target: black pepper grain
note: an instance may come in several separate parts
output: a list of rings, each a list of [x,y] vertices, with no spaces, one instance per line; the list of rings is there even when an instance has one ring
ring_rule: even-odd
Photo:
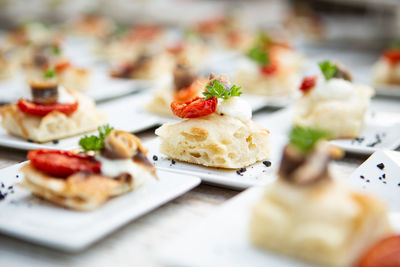
[[[366,178],[362,175],[360,175],[360,178],[362,179]]]
[[[383,163],[380,163],[376,166],[380,169],[383,170],[385,166]]]
[[[27,139],[28,142],[33,143],[33,140],[31,139]]]
[[[386,178],[386,174],[385,173],[381,176],[385,179]]]
[[[241,168],[240,171],[241,173],[246,172],[246,168]]]
[[[263,164],[267,167],[269,167],[273,164],[269,161],[263,161]]]
[[[175,160],[171,160],[171,163],[174,164],[177,162]]]
[[[386,184],[386,181],[383,181],[384,184]]]
[[[371,182],[369,181],[371,180],[366,180],[367,183]]]
[[[153,155],[153,160],[155,161],[159,160],[158,159],[157,155]]]
[[[59,142],[59,140],[53,140],[52,143],[54,144],[58,144]]]
[[[3,182],[1,182],[1,187],[4,188],[5,186]]]

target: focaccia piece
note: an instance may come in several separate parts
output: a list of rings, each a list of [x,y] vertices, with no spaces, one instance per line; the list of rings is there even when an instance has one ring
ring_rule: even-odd
[[[258,161],[264,160],[269,157],[269,132],[251,121],[244,122],[230,116],[213,113],[207,116],[192,119],[188,119],[178,123],[169,123],[164,125],[157,129],[155,133],[160,137],[162,141],[160,151],[164,154],[173,159],[212,167],[229,168],[239,168],[248,166]]]
[[[253,244],[260,248],[274,251],[286,255],[325,266],[352,266],[363,251],[379,240],[392,232],[387,217],[386,208],[379,200],[369,196],[353,192],[336,180],[318,186],[306,187],[295,187],[283,181],[279,180],[267,187],[262,200],[254,206],[250,223],[250,238]]]
[[[0,113],[2,117],[2,125],[10,134],[32,141],[41,143],[64,138],[95,130],[97,127],[106,122],[106,116],[97,110],[96,109],[95,104],[91,99],[76,92],[68,91],[76,98],[79,103],[78,109],[75,112],[68,116],[60,112],[54,111],[43,117],[35,116],[21,112],[16,104],[6,105],[0,109]]]
[[[354,88],[357,92],[357,97],[345,101],[332,99],[323,100],[314,98],[312,94],[304,95],[295,102],[293,124],[297,126],[308,127],[312,127],[326,130],[333,134],[332,138],[354,138],[359,136],[363,128],[366,111],[374,91],[373,89],[367,86],[355,85]]]

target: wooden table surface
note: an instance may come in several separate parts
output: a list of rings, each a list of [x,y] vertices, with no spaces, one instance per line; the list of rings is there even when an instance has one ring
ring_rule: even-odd
[[[41,266],[118,266],[162,266],[155,257],[155,251],[169,245],[169,241],[178,236],[181,232],[194,227],[205,217],[215,212],[221,204],[240,193],[241,192],[202,184],[183,195],[140,218],[131,222],[84,251],[77,253],[68,253],[56,251],[9,237],[0,234],[0,266]],[[26,152],[0,148],[0,169],[7,166],[26,160]],[[349,174],[364,161],[366,157],[354,156],[349,156],[335,163],[344,174]],[[154,137],[154,129],[137,134],[143,141]],[[256,116],[264,116],[271,111],[267,110]]]

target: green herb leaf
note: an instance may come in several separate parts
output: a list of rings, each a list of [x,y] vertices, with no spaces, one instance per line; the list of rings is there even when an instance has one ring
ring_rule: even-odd
[[[337,67],[329,62],[330,61],[323,61],[318,64],[326,80],[330,80],[331,79],[335,76],[338,71]]]
[[[292,129],[289,135],[290,143],[291,144],[295,146],[301,151],[305,153],[313,149],[316,144],[319,140],[326,139],[330,138],[332,136],[329,132],[322,130],[310,128],[305,128],[297,126],[293,128]]]
[[[235,96],[239,96],[243,93],[239,91],[242,89],[240,85],[239,87],[234,84],[229,90],[224,88],[223,84],[220,83],[216,80],[214,80],[212,86],[208,85],[206,87],[207,91],[203,92],[203,96],[204,95],[206,100],[213,97],[224,99],[228,99],[231,97]]]
[[[102,126],[98,127],[99,136],[92,135],[90,136],[84,136],[84,137],[80,139],[79,144],[85,152],[91,151],[95,151],[96,152],[101,150],[104,146],[104,141],[106,137],[113,129],[113,127],[112,127],[107,124]]]
[[[267,33],[263,32],[259,32],[257,38],[257,42],[259,42],[259,44],[263,45],[267,45],[269,44],[271,39],[269,35]]]
[[[51,67],[47,69],[44,73],[44,78],[49,79],[54,78],[56,75],[54,67]]]
[[[269,58],[267,52],[263,48],[259,46],[255,46],[248,51],[247,56],[259,64],[264,65],[268,65],[269,63]]]
[[[58,45],[54,44],[51,46],[52,52],[54,55],[60,55],[61,53],[61,51]]]

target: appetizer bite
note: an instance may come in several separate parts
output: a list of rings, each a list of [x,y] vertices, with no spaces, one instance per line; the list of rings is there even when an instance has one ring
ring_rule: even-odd
[[[59,139],[83,133],[94,130],[106,121],[105,116],[97,110],[94,102],[87,97],[77,92],[66,89],[58,84],[54,68],[49,68],[42,76],[30,82],[31,98],[27,99],[21,98],[17,103],[6,105],[0,109],[0,114],[2,117],[2,126],[11,134],[31,141],[40,143]]]
[[[11,78],[15,75],[18,70],[19,65],[19,61],[15,57],[11,51],[5,51],[1,49],[0,50],[0,80],[3,80]]]
[[[115,27],[114,23],[111,19],[96,13],[88,13],[82,15],[72,22],[71,27],[72,33],[86,37],[93,37],[97,38],[105,36],[111,32]]]
[[[400,85],[400,41],[384,52],[378,62],[374,64],[373,69],[373,81],[374,85],[385,85],[383,84],[392,85]]]
[[[182,62],[177,63],[173,72],[173,79],[170,83],[161,85],[161,86],[155,93],[154,97],[150,103],[145,107],[149,112],[157,114],[163,116],[172,117],[174,116],[172,112],[170,107],[170,103],[174,101],[179,101],[184,102],[189,101],[198,96],[202,96],[202,90],[203,92],[205,87],[208,80],[206,79],[200,79],[197,74],[189,64],[185,61],[180,61]]]
[[[300,78],[300,73],[303,62],[303,57],[286,43],[274,40],[264,33],[260,33],[255,43],[252,48],[248,50],[247,55],[238,67],[234,80],[243,86],[246,93],[278,97],[281,96],[289,96],[296,92],[296,88]]]
[[[264,195],[253,208],[249,228],[250,240],[257,247],[290,256],[312,263],[325,266],[353,266],[362,253],[376,242],[392,233],[389,223],[386,208],[380,200],[364,194],[353,191],[340,179],[335,178],[329,168],[330,158],[341,156],[342,151],[331,147],[320,139],[330,137],[326,132],[314,129],[296,127],[290,134],[290,142],[284,149],[277,180],[266,187]]]
[[[172,112],[177,116],[186,120],[176,123],[166,123],[155,131],[162,141],[160,151],[172,159],[213,167],[234,169],[248,166],[256,162],[269,158],[269,132],[257,125],[251,120],[252,112],[250,105],[240,98],[240,87],[231,84],[228,77],[224,75],[217,77],[211,74],[203,97],[197,97],[188,102],[175,101],[171,103]]]
[[[171,72],[173,67],[173,62],[172,58],[168,55],[166,51],[152,51],[144,50],[138,54],[138,56],[131,60],[120,63],[111,69],[110,76],[115,78],[136,79],[153,79],[158,78]]]
[[[326,130],[332,133],[332,138],[354,138],[359,136],[363,128],[365,114],[371,98],[374,93],[374,89],[363,85],[353,84],[351,76],[348,71],[338,64],[333,64],[327,60],[318,64],[323,75],[310,76],[304,78],[299,89],[303,92],[302,96],[295,101],[294,110],[294,125],[306,127],[314,127]]]
[[[85,136],[79,142],[81,149],[77,152],[73,152],[57,150],[44,150],[28,151],[29,162],[20,169],[24,175],[23,186],[29,190],[35,195],[54,203],[72,209],[86,211],[92,210],[98,207],[108,199],[135,190],[152,178],[157,178],[155,169],[146,156],[147,151],[142,146],[140,141],[135,135],[122,131],[113,129],[106,125],[99,128],[99,136]]]

